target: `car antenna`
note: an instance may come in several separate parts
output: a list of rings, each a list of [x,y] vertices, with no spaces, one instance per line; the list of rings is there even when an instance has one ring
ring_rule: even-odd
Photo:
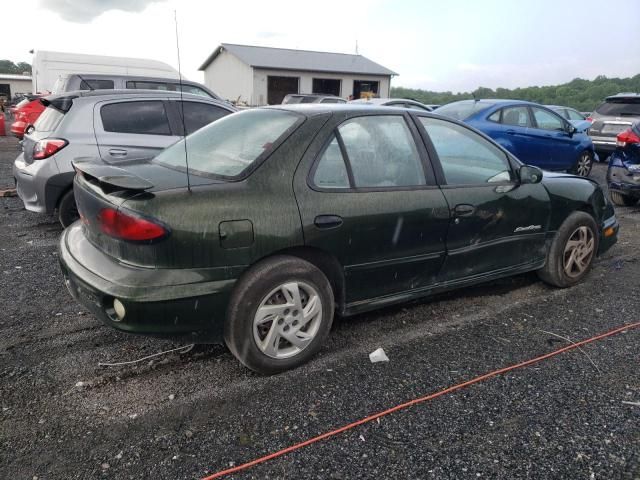
[[[472,96],[474,100],[474,102],[478,102],[479,100],[476,96],[475,92],[471,92]]]
[[[183,89],[183,84],[182,80],[180,56],[179,43],[178,31],[177,10],[174,10],[174,16],[176,40],[177,57],[179,77],[180,98],[181,112],[181,117],[183,129],[183,139],[185,155],[186,172],[187,180],[187,190],[191,193],[189,169],[188,160],[188,150],[186,136],[186,125],[184,112]]]
[[[87,86],[90,91],[94,91],[95,89],[89,83],[89,82],[84,79],[81,75],[77,74],[78,78],[80,78],[81,82],[82,82]],[[82,87],[82,84],[81,85]]]

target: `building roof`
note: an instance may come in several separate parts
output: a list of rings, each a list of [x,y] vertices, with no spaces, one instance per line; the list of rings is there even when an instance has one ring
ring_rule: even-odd
[[[31,81],[32,77],[28,75],[10,74],[0,74],[0,80],[22,80]]]
[[[382,66],[361,55],[324,52],[243,45],[221,43],[200,67],[199,70],[205,70],[223,50],[227,50],[246,64],[252,67],[282,70],[294,70],[374,75],[397,75],[397,73]]]

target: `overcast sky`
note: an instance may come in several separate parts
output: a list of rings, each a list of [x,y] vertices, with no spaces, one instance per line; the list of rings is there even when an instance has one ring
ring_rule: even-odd
[[[5,12],[12,11],[11,21],[3,22],[3,39],[0,58],[31,62],[30,49],[148,58],[164,61],[177,68],[173,13],[177,9],[183,74],[192,80],[203,81],[203,75],[198,68],[215,47],[221,42],[350,53],[355,53],[356,40],[361,54],[399,73],[391,85],[437,90],[465,91],[479,87],[512,87],[562,83],[578,77],[591,79],[600,74],[623,77],[640,73],[640,0],[535,0],[457,0],[454,5],[444,0],[351,2],[342,0],[325,0],[321,2],[233,0],[229,2],[181,0],[4,0]]]

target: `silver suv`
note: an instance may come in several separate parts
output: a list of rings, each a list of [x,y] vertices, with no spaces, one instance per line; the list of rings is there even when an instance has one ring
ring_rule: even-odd
[[[616,136],[623,131],[629,128],[635,123],[640,121],[640,94],[636,93],[619,93],[619,94],[607,97],[603,103],[597,107],[591,115],[592,123],[588,133],[592,139],[595,148],[598,152],[609,153],[616,149]],[[601,158],[606,158],[607,155],[601,155]]]
[[[47,97],[41,100],[47,107],[30,130],[25,135],[22,146],[23,151],[14,162],[13,171],[18,193],[27,210],[42,213],[52,213],[57,210],[60,222],[66,227],[78,218],[72,186],[74,173],[71,161],[80,157],[94,157],[111,164],[127,161],[151,158],[161,151],[181,138],[218,119],[237,110],[226,102],[200,96],[173,92],[130,90],[96,90],[71,92]],[[184,123],[181,114],[184,110]]]

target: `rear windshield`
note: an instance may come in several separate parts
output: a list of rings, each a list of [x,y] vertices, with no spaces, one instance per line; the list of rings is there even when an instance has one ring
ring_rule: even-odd
[[[288,96],[283,102],[283,104],[298,104],[302,102],[303,98],[302,96]]]
[[[455,102],[438,108],[435,113],[437,113],[458,120],[464,120],[477,112],[491,107],[494,103],[484,102],[474,102],[471,101],[467,102]]]
[[[634,99],[627,98],[625,99],[621,99],[609,100],[597,107],[595,111],[601,115],[618,116],[640,116],[640,98]]]
[[[222,177],[237,177],[250,168],[254,162],[258,163],[274,150],[283,139],[302,121],[302,117],[294,113],[280,110],[255,109],[232,114],[214,122],[190,135],[186,139],[186,149],[188,153],[189,171],[195,174],[212,175]],[[168,148],[155,157],[154,161],[169,167],[184,171],[186,170],[185,153],[185,140],[181,140]]]
[[[47,107],[38,118],[34,125],[35,129],[38,131],[50,132],[55,130],[61,121],[64,117],[64,113],[53,107]]]

